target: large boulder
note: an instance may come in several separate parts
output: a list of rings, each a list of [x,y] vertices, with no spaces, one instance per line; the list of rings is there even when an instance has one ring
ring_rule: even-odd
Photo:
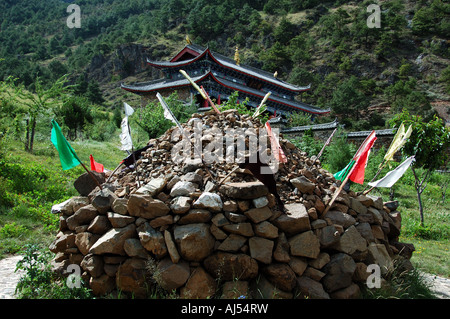
[[[178,226],[175,226],[174,231],[174,239],[177,244],[180,255],[187,261],[201,261],[212,253],[214,247],[215,239],[212,235],[209,229],[209,225],[202,223],[197,224],[190,224]]]

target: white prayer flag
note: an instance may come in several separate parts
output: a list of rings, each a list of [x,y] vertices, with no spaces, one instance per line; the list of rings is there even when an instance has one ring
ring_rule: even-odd
[[[368,183],[370,186],[375,187],[392,187],[403,175],[410,166],[415,159],[415,158],[416,157],[412,156],[408,158],[401,164],[395,169],[389,172],[381,179],[377,181]]]
[[[120,135],[122,145],[121,150],[128,151],[132,150],[133,146],[132,145],[132,141],[131,136],[129,130],[128,120],[128,116],[125,116],[122,121],[121,124],[121,128],[122,132]]]
[[[134,113],[134,109],[129,105],[125,102],[124,103],[125,114],[126,116],[130,116]]]

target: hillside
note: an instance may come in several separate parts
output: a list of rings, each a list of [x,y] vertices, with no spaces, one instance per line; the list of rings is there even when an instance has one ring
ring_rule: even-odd
[[[435,111],[448,122],[450,105],[450,69],[449,64],[450,4],[446,1],[377,1],[381,9],[381,28],[367,28],[367,19],[371,13],[366,8],[374,1],[347,1],[339,0],[334,2],[281,0],[211,1],[176,0],[124,1],[108,0],[72,1],[81,7],[81,28],[68,28],[65,23],[71,13],[66,11],[68,4],[60,0],[36,1],[3,1],[0,5],[1,28],[0,39],[0,78],[4,79],[11,75],[32,89],[37,76],[48,84],[67,72],[72,83],[98,83],[107,107],[118,106],[123,99],[138,103],[136,96],[126,94],[119,87],[121,82],[141,81],[159,77],[159,73],[145,66],[145,58],[165,60],[184,46],[186,34],[193,42],[232,57],[235,47],[239,46],[242,63],[278,73],[280,78],[302,86],[311,83],[313,89],[302,97],[304,101],[322,107],[332,107],[331,119],[337,114],[349,129],[365,129],[386,126],[385,120],[405,106],[414,113],[429,117]]]

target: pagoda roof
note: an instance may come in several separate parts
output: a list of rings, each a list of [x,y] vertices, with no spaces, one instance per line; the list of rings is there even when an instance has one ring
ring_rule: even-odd
[[[183,67],[190,64],[205,58],[209,57],[220,66],[232,70],[250,77],[258,79],[293,92],[302,92],[310,89],[310,85],[306,86],[297,86],[286,82],[274,77],[271,73],[256,68],[241,64],[237,65],[234,60],[218,53],[213,52],[208,48],[203,48],[197,45],[186,45],[184,48],[169,61],[152,61],[147,59],[148,64],[156,68],[176,68]],[[198,54],[194,58],[183,60],[179,60],[186,52],[190,55]]]
[[[122,88],[128,91],[136,93],[147,93],[165,89],[173,89],[181,87],[190,86],[190,83],[186,78],[173,80],[165,79],[131,85],[120,84]],[[224,87],[228,88],[234,91],[239,91],[256,97],[262,100],[266,93],[222,78],[217,77],[210,71],[208,71],[203,74],[192,78],[193,81],[197,83],[209,81],[213,81]],[[270,95],[267,101],[267,105],[271,101],[279,105],[283,105],[287,108],[295,109],[315,114],[322,114],[329,113],[330,109],[321,109],[302,102],[288,100],[278,97],[275,95]]]

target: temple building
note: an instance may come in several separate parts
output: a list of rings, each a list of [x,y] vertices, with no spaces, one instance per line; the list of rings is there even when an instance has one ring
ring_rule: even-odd
[[[131,84],[121,84],[122,89],[135,93],[147,99],[153,100],[158,92],[164,96],[169,96],[175,89],[181,99],[193,101],[198,105],[200,111],[208,108],[208,104],[183,75],[179,71],[184,69],[197,85],[202,86],[216,104],[221,104],[235,91],[239,91],[239,101],[249,98],[248,106],[256,108],[267,93],[272,92],[266,103],[268,113],[279,115],[287,115],[292,112],[302,112],[311,114],[312,118],[330,113],[330,109],[322,109],[302,102],[295,98],[303,92],[310,90],[310,85],[302,87],[294,85],[278,79],[276,75],[256,68],[240,64],[238,53],[232,59],[195,44],[188,44],[168,61],[152,61],[147,59],[147,63],[151,66],[161,70],[164,75],[163,78],[148,82]]]

